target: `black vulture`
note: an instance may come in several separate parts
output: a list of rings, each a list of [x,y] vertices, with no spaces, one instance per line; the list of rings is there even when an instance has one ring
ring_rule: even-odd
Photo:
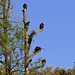
[[[30,46],[33,38],[33,35],[37,34],[33,31],[29,36],[28,41],[29,46]]]
[[[27,10],[27,4],[25,4],[24,3],[23,8]]]
[[[32,40],[33,36],[30,35],[28,39],[28,43],[30,47]]]
[[[44,28],[44,24],[42,22],[40,25],[40,29],[43,29]]]

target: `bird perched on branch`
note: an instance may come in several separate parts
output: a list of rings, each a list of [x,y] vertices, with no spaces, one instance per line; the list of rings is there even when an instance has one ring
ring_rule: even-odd
[[[42,24],[41,22],[39,29],[40,27],[41,32],[43,30],[44,26],[43,22]]]
[[[41,59],[42,65],[43,68],[46,62],[46,60],[44,58],[42,61]]]
[[[25,26],[29,26],[30,21],[28,21],[25,25]]]
[[[34,50],[33,53],[37,53],[35,52],[41,51],[41,48],[37,46]]]
[[[46,63],[46,60],[44,59],[40,61],[43,63]]]
[[[33,35],[37,34],[36,33],[35,31],[31,31],[33,32],[29,35],[28,42],[29,46],[30,46],[32,41]]]
[[[27,10],[27,4],[25,4],[24,3],[23,8]]]
[[[36,33],[41,32],[43,30],[44,26],[44,24],[42,22],[39,27],[40,31],[39,29]]]

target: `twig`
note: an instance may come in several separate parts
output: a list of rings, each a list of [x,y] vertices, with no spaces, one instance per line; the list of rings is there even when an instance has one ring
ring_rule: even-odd
[[[20,71],[21,72],[25,72],[21,70],[14,70],[16,71],[12,71],[11,74],[14,72]]]
[[[17,22],[6,20],[12,23],[19,23]],[[2,18],[0,18],[0,19],[4,19]]]
[[[15,67],[16,67],[19,61],[25,57],[21,57],[18,61],[17,59],[17,63],[11,68],[11,70]]]

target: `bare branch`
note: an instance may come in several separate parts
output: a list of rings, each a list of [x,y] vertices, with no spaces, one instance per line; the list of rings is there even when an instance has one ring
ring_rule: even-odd
[[[8,5],[6,17],[7,19],[8,17],[10,6],[10,0],[8,0]]]
[[[29,60],[31,58],[40,52],[39,50],[38,52],[36,52],[33,54],[29,56]]]
[[[11,70],[15,67],[16,67],[19,61],[25,57],[21,57],[18,61],[17,59],[17,63],[11,68]]]
[[[44,29],[41,29],[36,32],[36,33],[40,32]]]
[[[19,22],[11,21],[8,20],[9,22],[13,23],[17,23]]]

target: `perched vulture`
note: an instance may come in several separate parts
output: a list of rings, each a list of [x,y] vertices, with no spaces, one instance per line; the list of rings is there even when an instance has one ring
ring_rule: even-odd
[[[24,3],[23,8],[27,10],[27,4],[25,4]]]
[[[46,63],[46,60],[44,59],[40,61],[43,63]]]
[[[25,25],[25,26],[29,26],[30,21],[28,21]]]
[[[43,68],[46,62],[46,60],[44,58],[42,61],[41,59],[42,65]]]
[[[44,28],[44,24],[42,22],[40,25],[40,29],[43,29]]]
[[[28,43],[30,47],[32,41],[33,35],[37,34],[34,32],[33,32],[29,35],[28,42]]]
[[[28,41],[29,47],[31,44],[33,36],[31,34],[28,39]]]
[[[41,51],[41,48],[37,46],[34,50],[33,53],[37,53],[35,52]]]

